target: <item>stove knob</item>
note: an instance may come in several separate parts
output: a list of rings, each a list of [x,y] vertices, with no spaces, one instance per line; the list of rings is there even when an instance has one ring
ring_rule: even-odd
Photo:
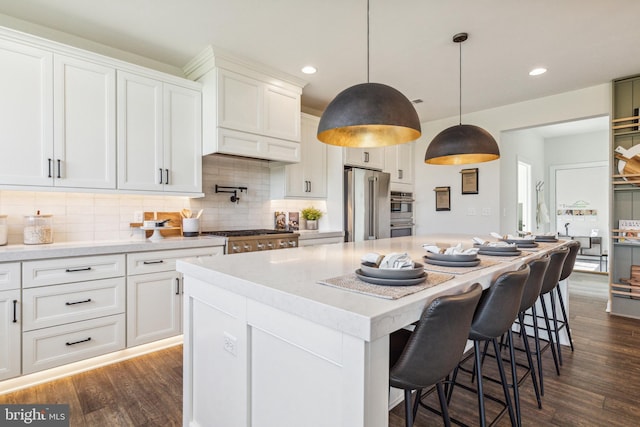
[[[289,241],[289,245],[290,247],[294,247],[296,246],[296,242],[294,241]]]
[[[268,242],[267,245],[267,246],[269,249],[273,249],[274,247],[274,246],[272,242]]]
[[[232,247],[232,251],[234,252],[238,252],[240,251],[240,247],[236,245],[233,245]]]
[[[260,250],[264,250],[265,248],[265,244],[263,243],[259,243],[258,242],[257,247]]]
[[[243,247],[245,251],[249,251],[251,250],[251,246],[247,244],[243,244],[245,245]]]
[[[280,241],[279,243],[280,247],[286,247],[287,245],[287,243],[283,241]]]

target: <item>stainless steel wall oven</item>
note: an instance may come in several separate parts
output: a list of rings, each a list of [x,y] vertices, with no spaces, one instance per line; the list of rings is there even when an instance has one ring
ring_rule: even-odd
[[[390,199],[390,237],[400,237],[413,235],[414,220],[413,211],[414,198],[412,193],[398,192],[392,191]]]

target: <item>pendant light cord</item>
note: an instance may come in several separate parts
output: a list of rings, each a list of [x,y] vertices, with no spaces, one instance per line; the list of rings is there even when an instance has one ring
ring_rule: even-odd
[[[370,0],[367,0],[367,83],[370,83]]]
[[[459,43],[459,124],[461,125],[462,93],[461,84],[462,86],[462,51],[461,53],[462,47],[462,43]]]

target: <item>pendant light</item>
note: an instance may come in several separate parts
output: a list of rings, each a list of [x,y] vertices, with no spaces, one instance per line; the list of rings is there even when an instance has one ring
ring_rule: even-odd
[[[348,147],[377,147],[394,145],[408,142],[418,139],[421,134],[420,122],[416,111],[412,103],[399,91],[387,85],[369,82],[369,0],[367,0],[367,83],[360,84],[347,88],[336,96],[326,108],[320,120],[317,135],[319,140],[327,144]]]
[[[460,33],[453,36],[453,41],[460,45],[460,57],[459,100],[459,125],[449,127],[438,134],[430,143],[425,154],[425,163],[443,165],[454,165],[485,162],[498,159],[500,155],[498,144],[489,132],[477,126],[461,123],[462,93],[462,42],[467,41],[468,33]]]

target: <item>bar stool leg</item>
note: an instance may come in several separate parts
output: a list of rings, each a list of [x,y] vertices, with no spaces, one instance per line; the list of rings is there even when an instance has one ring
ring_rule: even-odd
[[[551,328],[545,300],[541,294],[540,300],[543,311],[543,315],[545,320],[545,324],[547,329],[549,344],[552,354],[557,374],[560,375],[558,360],[556,353],[555,345],[553,341],[553,336]]]
[[[556,345],[558,357],[559,364],[561,365],[563,364],[561,352],[561,348],[559,331],[559,327],[556,310],[556,304],[555,295],[553,289],[549,294],[550,298],[552,315],[553,319],[554,327],[554,331],[556,338]]]
[[[475,371],[478,377],[477,384],[477,395],[479,411],[479,418],[481,427],[486,427],[485,411],[483,390],[482,371],[481,364],[482,366],[479,341],[474,341],[474,349],[475,367]],[[498,357],[497,360],[501,360]]]
[[[540,384],[540,395],[543,396],[544,394],[543,377],[542,364],[540,344],[539,331],[537,320],[537,311],[535,305],[532,308],[532,315],[534,320],[533,324],[536,355],[536,359],[538,367],[538,373]]]
[[[438,395],[443,419],[445,427],[450,427],[451,424],[448,412],[448,406],[443,388],[441,383],[436,383],[436,387]]]
[[[406,427],[412,427],[413,425],[413,411],[411,399],[412,397],[412,391],[407,389],[404,390],[405,410],[405,423]]]
[[[535,367],[533,363],[530,346],[526,332],[523,334],[522,333],[523,326],[521,329],[520,334],[523,341],[524,346],[528,362],[530,373],[536,396],[538,407],[540,410],[542,407],[540,395],[541,397],[540,392],[536,376]],[[523,313],[519,313],[518,318],[521,325],[524,325],[524,317]]]
[[[569,328],[568,318],[563,300],[563,298],[558,285],[557,289],[556,290],[562,313],[565,327],[568,337],[570,345],[571,351],[574,351],[574,347],[571,335],[570,326]]]
[[[496,358],[505,397],[505,400],[509,414],[512,426],[517,424],[508,386],[506,375],[502,361],[502,358],[498,356]],[[494,350],[497,355],[501,354],[500,353],[498,344],[497,339],[494,338],[493,341]],[[482,378],[480,371],[478,369],[478,387],[481,384]],[[483,413],[484,411],[484,404],[483,406]]]
[[[513,387],[514,399],[514,403],[517,422],[517,426],[521,426],[521,414],[519,396],[519,391],[517,373],[517,368],[514,348],[513,339],[513,333],[510,328],[507,332],[508,343],[509,349],[512,379]]]

